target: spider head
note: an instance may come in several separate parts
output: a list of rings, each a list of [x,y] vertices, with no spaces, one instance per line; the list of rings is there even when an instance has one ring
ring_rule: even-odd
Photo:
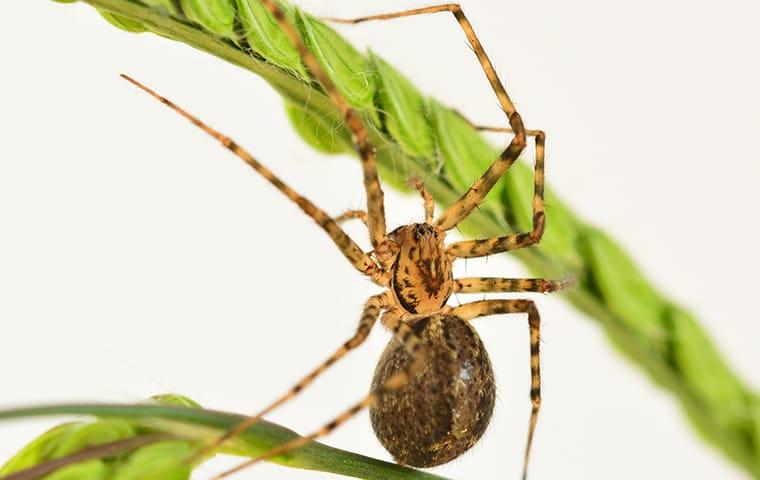
[[[411,313],[423,313],[435,311],[443,306],[452,292],[453,284],[451,266],[451,262],[445,250],[444,243],[445,232],[427,223],[418,223],[400,227],[389,234],[389,240],[396,245],[392,266],[391,286],[400,304]]]

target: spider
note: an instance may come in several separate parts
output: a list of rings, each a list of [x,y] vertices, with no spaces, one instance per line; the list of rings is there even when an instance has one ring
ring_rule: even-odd
[[[453,460],[475,444],[487,428],[494,406],[495,390],[492,367],[485,349],[470,321],[490,314],[527,313],[530,343],[531,401],[532,407],[524,456],[523,479],[526,475],[532,442],[541,403],[539,347],[540,317],[534,302],[526,299],[480,300],[454,307],[446,304],[452,293],[501,292],[553,292],[566,287],[571,282],[533,278],[453,278],[452,264],[456,259],[486,256],[538,244],[544,232],[544,131],[527,130],[460,5],[448,4],[352,19],[325,19],[332,22],[353,24],[441,12],[452,13],[473,49],[510,125],[496,130],[514,133],[511,141],[472,187],[435,219],[433,198],[420,180],[412,180],[412,186],[420,191],[424,205],[424,221],[387,231],[384,209],[384,196],[377,172],[375,154],[361,116],[345,100],[274,0],[261,0],[289,39],[294,43],[308,69],[341,114],[361,160],[367,203],[366,211],[351,210],[334,219],[286,184],[235,142],[167,99],[126,75],[121,75],[199,127],[252,167],[318,224],[355,268],[385,290],[367,299],[355,334],[342,344],[334,353],[280,397],[257,414],[246,419],[200,450],[195,459],[250,427],[296,395],[350,351],[360,346],[378,321],[394,335],[378,362],[369,394],[315,432],[283,444],[214,478],[219,480],[253,464],[298,447],[326,435],[365,408],[369,408],[372,426],[382,445],[401,463],[416,467],[432,467]],[[532,231],[498,237],[444,244],[446,233],[469,216],[525,148],[527,136],[535,139],[535,163]],[[373,251],[365,252],[341,228],[342,221],[359,218],[367,227]]]

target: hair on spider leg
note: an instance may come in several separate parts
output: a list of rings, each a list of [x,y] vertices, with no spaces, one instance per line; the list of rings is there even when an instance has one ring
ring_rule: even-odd
[[[224,478],[256,463],[297,448],[326,435],[367,407],[377,438],[398,462],[416,467],[430,467],[451,461],[472,447],[483,435],[491,418],[496,394],[491,363],[472,321],[483,316],[502,314],[526,314],[529,328],[531,413],[524,457],[523,478],[526,472],[540,405],[540,316],[532,299],[485,299],[451,306],[447,303],[452,294],[469,293],[540,291],[543,279],[517,279],[478,277],[455,279],[452,270],[455,260],[475,258],[515,250],[539,243],[545,224],[543,196],[544,166],[543,131],[527,130],[461,7],[452,3],[342,21],[349,24],[442,12],[451,12],[464,34],[495,94],[513,136],[500,154],[458,199],[435,217],[433,198],[420,180],[413,185],[423,197],[422,222],[405,224],[389,232],[386,227],[383,189],[377,173],[376,152],[360,113],[351,107],[303,40],[289,18],[274,0],[262,0],[310,73],[339,112],[359,154],[366,197],[366,210],[352,210],[333,218],[290,187],[242,147],[185,110],[130,77],[123,77],[200,128],[245,162],[294,203],[329,236],[346,260],[383,290],[366,300],[355,333],[314,369],[260,412],[247,418],[199,450],[194,461],[258,422],[265,416],[300,393],[330,367],[363,344],[377,322],[393,334],[376,367],[369,393],[331,420],[309,434],[280,445],[215,477]],[[445,236],[473,212],[523,151],[529,136],[536,141],[532,230],[497,237],[445,243]],[[365,222],[372,250],[364,252],[340,225],[355,217]],[[550,285],[559,289],[566,285],[556,281]]]

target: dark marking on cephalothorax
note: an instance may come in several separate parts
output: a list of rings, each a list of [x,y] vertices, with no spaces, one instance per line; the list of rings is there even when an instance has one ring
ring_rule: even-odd
[[[473,446],[485,431],[492,415],[495,397],[495,388],[491,363],[480,339],[469,323],[453,315],[436,315],[419,320],[410,325],[420,338],[429,355],[425,365],[411,378],[409,383],[400,389],[384,392],[369,409],[374,431],[382,444],[400,463],[425,468],[443,464],[457,457]],[[411,357],[400,340],[394,338],[386,348],[377,366],[372,384],[373,390],[381,387],[388,378],[408,367]]]
[[[414,313],[434,312],[443,306],[452,292],[453,286],[451,263],[443,244],[444,233],[437,228],[426,223],[402,226],[390,233],[389,238],[399,245],[399,249],[392,267],[391,286],[401,306],[409,312]]]

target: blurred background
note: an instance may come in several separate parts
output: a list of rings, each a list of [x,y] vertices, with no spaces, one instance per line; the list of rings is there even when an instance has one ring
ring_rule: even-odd
[[[258,77],[186,46],[147,34],[133,35],[111,27],[89,7],[40,0],[8,3],[0,40],[4,46],[0,101],[0,310],[4,335],[0,350],[0,407],[78,400],[133,402],[161,392],[182,393],[211,408],[253,413],[281,393],[353,333],[363,301],[378,289],[357,275],[323,233],[293,205],[219,145],[117,76],[130,73],[239,141],[292,186],[332,214],[365,205],[358,163],[349,157],[322,157],[303,143],[291,129],[278,95]],[[723,3],[646,0],[627,5],[589,0],[560,2],[461,2],[528,126],[547,131],[547,183],[584,217],[619,239],[658,287],[695,313],[733,367],[748,383],[760,387],[760,332],[754,294],[760,261],[756,206],[760,203],[760,163],[755,149],[760,113],[757,2],[732,0]],[[530,478],[747,478],[744,473],[699,439],[674,401],[613,350],[598,327],[555,296],[537,296],[543,319],[543,405],[533,452]],[[483,124],[505,123],[485,79],[453,18],[442,14],[338,29],[359,46],[371,46],[427,92]],[[483,318],[476,323],[494,363],[500,393],[491,427],[473,451],[433,472],[452,478],[518,478],[530,410],[527,323],[521,316]],[[388,334],[378,329],[364,346],[270,419],[305,434],[364,394]],[[364,413],[325,440],[328,444],[388,460]],[[356,1],[297,1],[314,14],[351,17],[426,5],[398,0],[367,6]],[[1,462],[60,418],[0,423]],[[386,190],[389,228],[423,218],[417,197]],[[506,254],[466,263],[467,275],[524,276],[525,270]],[[264,464],[237,478],[330,478],[334,476]],[[202,479],[231,463],[220,458],[197,472]],[[363,228],[353,224],[351,233],[368,246]]]

